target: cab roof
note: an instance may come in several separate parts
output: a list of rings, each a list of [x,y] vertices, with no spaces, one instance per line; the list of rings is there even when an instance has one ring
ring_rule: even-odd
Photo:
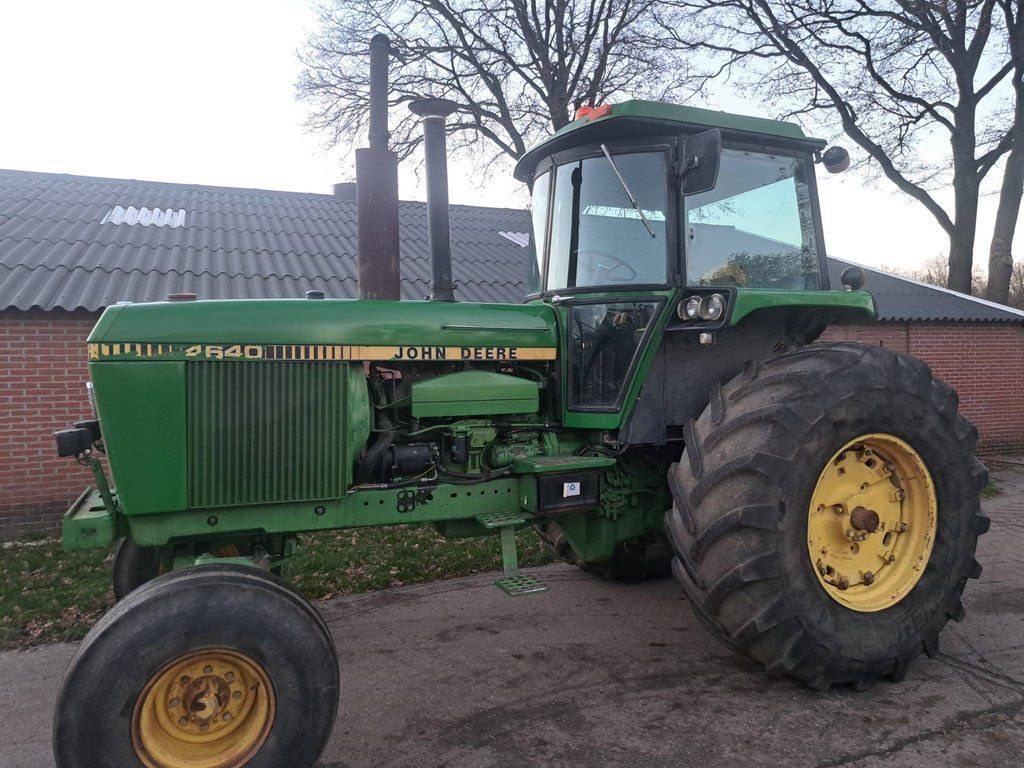
[[[783,143],[801,145],[812,151],[824,148],[825,142],[806,136],[801,127],[794,123],[646,100],[631,100],[612,105],[610,113],[599,117],[586,116],[576,119],[525,153],[517,163],[514,174],[519,181],[530,182],[539,160],[558,151],[587,143],[625,138],[657,135],[680,130],[692,132],[704,129],[717,128],[730,135],[755,135],[777,140]]]

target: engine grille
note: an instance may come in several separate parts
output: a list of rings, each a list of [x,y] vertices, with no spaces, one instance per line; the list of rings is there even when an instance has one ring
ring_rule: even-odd
[[[219,361],[187,363],[188,459],[189,506],[195,508],[338,498],[345,490],[345,444],[344,440],[345,364],[312,362],[264,363]]]

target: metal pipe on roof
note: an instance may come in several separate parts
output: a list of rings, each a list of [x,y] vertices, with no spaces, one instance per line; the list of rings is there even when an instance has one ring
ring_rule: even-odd
[[[365,299],[399,300],[401,295],[399,248],[399,211],[397,170],[398,164],[397,155],[388,149],[388,56],[391,44],[384,34],[376,34],[370,42],[370,99],[369,148],[356,149],[356,182],[359,279],[359,298]]]
[[[444,99],[422,99],[411,102],[409,107],[412,112],[422,118],[423,125],[426,168],[428,215],[428,232],[430,244],[432,271],[432,285],[430,299],[434,301],[455,301],[453,289],[451,248],[445,126],[446,118],[457,109],[457,103]]]

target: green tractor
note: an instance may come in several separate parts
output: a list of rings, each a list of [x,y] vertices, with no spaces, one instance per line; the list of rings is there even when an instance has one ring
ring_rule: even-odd
[[[856,269],[844,274],[844,289],[830,287],[813,168],[842,166],[846,158],[789,123],[634,100],[589,110],[521,158],[515,175],[533,189],[532,292],[519,306],[371,298],[163,302],[112,306],[87,339],[95,417],[57,435],[59,451],[92,467],[96,482],[66,514],[63,532],[66,548],[107,547],[121,539],[113,573],[119,602],[89,633],[67,671],[55,716],[54,747],[58,767],[236,768],[313,765],[333,729],[340,676],[330,632],[313,607],[273,573],[295,551],[299,532],[428,522],[446,537],[499,535],[506,569],[496,585],[514,596],[544,590],[541,581],[517,568],[515,531],[532,526],[559,556],[590,571],[626,579],[675,573],[699,619],[721,640],[774,674],[792,676],[818,689],[902,678],[916,655],[934,652],[947,619],[961,620],[965,582],[980,575],[974,545],[989,524],[978,504],[986,472],[973,456],[977,431],[957,413],[957,395],[918,360],[880,347],[813,342],[828,325],[873,319],[874,303]],[[437,249],[435,297],[451,298],[445,207],[432,198],[431,238]],[[444,104],[425,104],[420,113],[443,133]],[[379,262],[364,274],[390,279]],[[360,215],[389,209],[360,202]],[[112,485],[96,456],[108,457]]]

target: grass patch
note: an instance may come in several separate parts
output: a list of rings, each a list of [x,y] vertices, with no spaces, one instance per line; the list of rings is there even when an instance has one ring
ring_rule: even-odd
[[[114,602],[110,583],[109,554],[101,550],[65,552],[59,541],[22,539],[5,545],[0,552],[0,649],[22,648],[39,643],[81,639],[92,625]]]
[[[500,545],[496,536],[446,541],[427,525],[344,530],[302,536],[300,554],[284,566],[282,575],[311,600],[433,581],[501,569]],[[58,540],[21,539],[0,549],[0,649],[25,648],[39,643],[80,640],[114,601],[110,586],[112,553],[101,550],[65,552]],[[531,530],[518,533],[520,562],[524,567],[552,562],[552,556]]]
[[[981,497],[984,499],[988,499],[993,498],[1001,494],[1001,490],[995,482],[990,477],[981,491]]]

